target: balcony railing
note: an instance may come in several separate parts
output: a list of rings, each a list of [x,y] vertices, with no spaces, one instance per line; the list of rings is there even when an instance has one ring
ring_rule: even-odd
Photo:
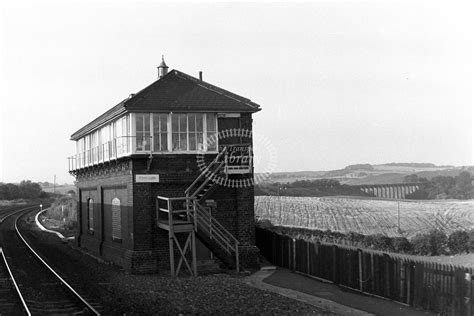
[[[122,136],[82,152],[68,158],[68,167],[69,171],[77,170],[83,168],[118,159],[118,158],[127,156],[134,154],[151,153],[150,147],[152,138],[149,136]]]
[[[151,136],[122,136],[77,154],[68,158],[68,169],[70,172],[76,170],[100,164],[135,154],[152,154],[153,146],[152,147],[153,140]],[[228,174],[244,174],[252,172],[253,160],[253,156],[252,149],[250,144],[226,144],[219,147],[219,152],[223,152],[223,149],[226,148],[226,153],[222,158],[224,162],[224,172]]]

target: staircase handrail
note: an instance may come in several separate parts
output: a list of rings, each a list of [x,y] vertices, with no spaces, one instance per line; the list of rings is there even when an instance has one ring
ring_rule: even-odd
[[[219,243],[223,249],[230,254],[231,254],[233,250],[235,253],[235,248],[232,244],[227,238],[227,237],[223,235],[223,232],[219,230],[214,228],[215,229],[209,229],[210,232],[206,232],[211,236],[215,237],[216,236],[220,238],[212,238]],[[204,219],[202,216],[197,218],[197,221],[198,225],[203,226],[203,230],[209,227],[209,222]]]
[[[218,228],[220,230],[224,233],[222,234],[225,235],[229,237],[229,242],[232,241],[232,242],[237,244],[239,243],[238,239],[233,236],[224,226],[211,215],[207,214],[204,212],[205,208],[197,202],[196,203],[198,216],[206,218],[211,225],[215,224]]]
[[[185,194],[188,196],[190,192],[197,183],[204,177],[205,177],[213,165],[217,163],[222,156],[227,152],[227,147],[224,147],[223,149],[215,158],[201,173],[194,181],[185,191]],[[222,165],[222,164],[218,167],[220,168]]]
[[[190,198],[195,198],[202,189],[212,180],[212,176],[208,176],[205,181],[195,190],[193,194],[190,195]],[[219,164],[215,171],[213,172],[215,172],[221,169],[221,167],[226,163],[223,161],[221,162],[219,162]]]
[[[194,218],[195,223],[204,226],[202,230],[210,235],[210,236],[219,238],[212,238],[229,254],[235,253],[236,270],[239,271],[239,241],[218,221],[213,217],[205,212],[205,208],[196,200],[194,198],[193,202],[194,208],[194,214],[190,215]],[[210,231],[212,231],[217,234],[211,234]],[[195,227],[197,231],[197,225]]]

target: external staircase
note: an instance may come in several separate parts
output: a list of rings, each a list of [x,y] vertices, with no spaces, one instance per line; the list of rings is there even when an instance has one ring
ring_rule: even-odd
[[[209,250],[227,266],[239,272],[239,241],[218,221],[211,215],[210,208],[204,205],[204,201],[219,186],[216,182],[219,176],[225,176],[226,158],[227,150],[225,147],[185,191],[185,197],[172,198],[161,196],[157,196],[157,218],[159,227],[169,232],[170,268],[172,276],[177,276],[184,264],[192,275],[197,275],[196,254],[196,237],[200,240]],[[174,247],[178,248],[180,256],[176,266],[174,254]],[[185,241],[183,245],[179,242],[177,234],[187,234],[186,238],[179,238]]]

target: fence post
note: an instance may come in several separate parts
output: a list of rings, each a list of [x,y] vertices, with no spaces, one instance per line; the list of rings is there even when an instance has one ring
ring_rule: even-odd
[[[362,255],[362,250],[360,249],[358,249],[358,254],[359,272],[359,287],[360,291],[363,291],[363,272]]]
[[[308,242],[306,242],[306,256],[307,254],[306,263],[307,263],[306,266],[306,272],[309,276],[311,271],[310,266],[310,243]]]
[[[412,303],[411,297],[412,297],[411,278],[413,262],[409,261],[408,260],[407,265],[408,270],[406,274],[406,304],[410,305],[410,306],[414,305]]]
[[[390,262],[390,258],[387,253],[383,255],[384,261],[384,276],[385,280],[384,285],[384,297],[389,298],[390,296],[390,268],[389,266]]]
[[[374,294],[376,293],[376,289],[375,272],[375,266],[374,253],[370,253],[370,274],[371,286],[371,290],[372,294]]]
[[[292,249],[293,247],[292,260],[293,262],[292,267],[293,273],[296,269],[296,239],[292,239]]]
[[[468,311],[467,312],[468,315],[472,315],[473,313],[473,303],[474,305],[473,298],[473,293],[472,289],[473,281],[473,272],[472,267],[469,272],[471,273],[467,273],[468,277],[466,280],[468,282],[467,297],[468,306],[467,307]]]
[[[413,294],[414,298],[413,302],[413,306],[417,307],[421,307],[424,308],[424,265],[420,262],[416,262],[415,266],[414,277],[414,289]]]
[[[337,249],[338,247],[334,244],[333,243],[332,250],[333,259],[332,272],[332,279],[334,283],[334,284],[338,284],[337,275],[337,267],[338,269],[337,262]]]

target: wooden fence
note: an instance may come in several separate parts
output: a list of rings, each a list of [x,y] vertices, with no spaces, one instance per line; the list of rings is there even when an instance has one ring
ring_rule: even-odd
[[[408,256],[380,252],[340,245],[294,239],[257,227],[256,236],[256,241],[262,255],[273,264],[313,277],[368,294],[375,295],[418,308],[434,311],[443,315],[473,315],[474,309],[474,286],[473,269],[463,267],[418,260]]]

